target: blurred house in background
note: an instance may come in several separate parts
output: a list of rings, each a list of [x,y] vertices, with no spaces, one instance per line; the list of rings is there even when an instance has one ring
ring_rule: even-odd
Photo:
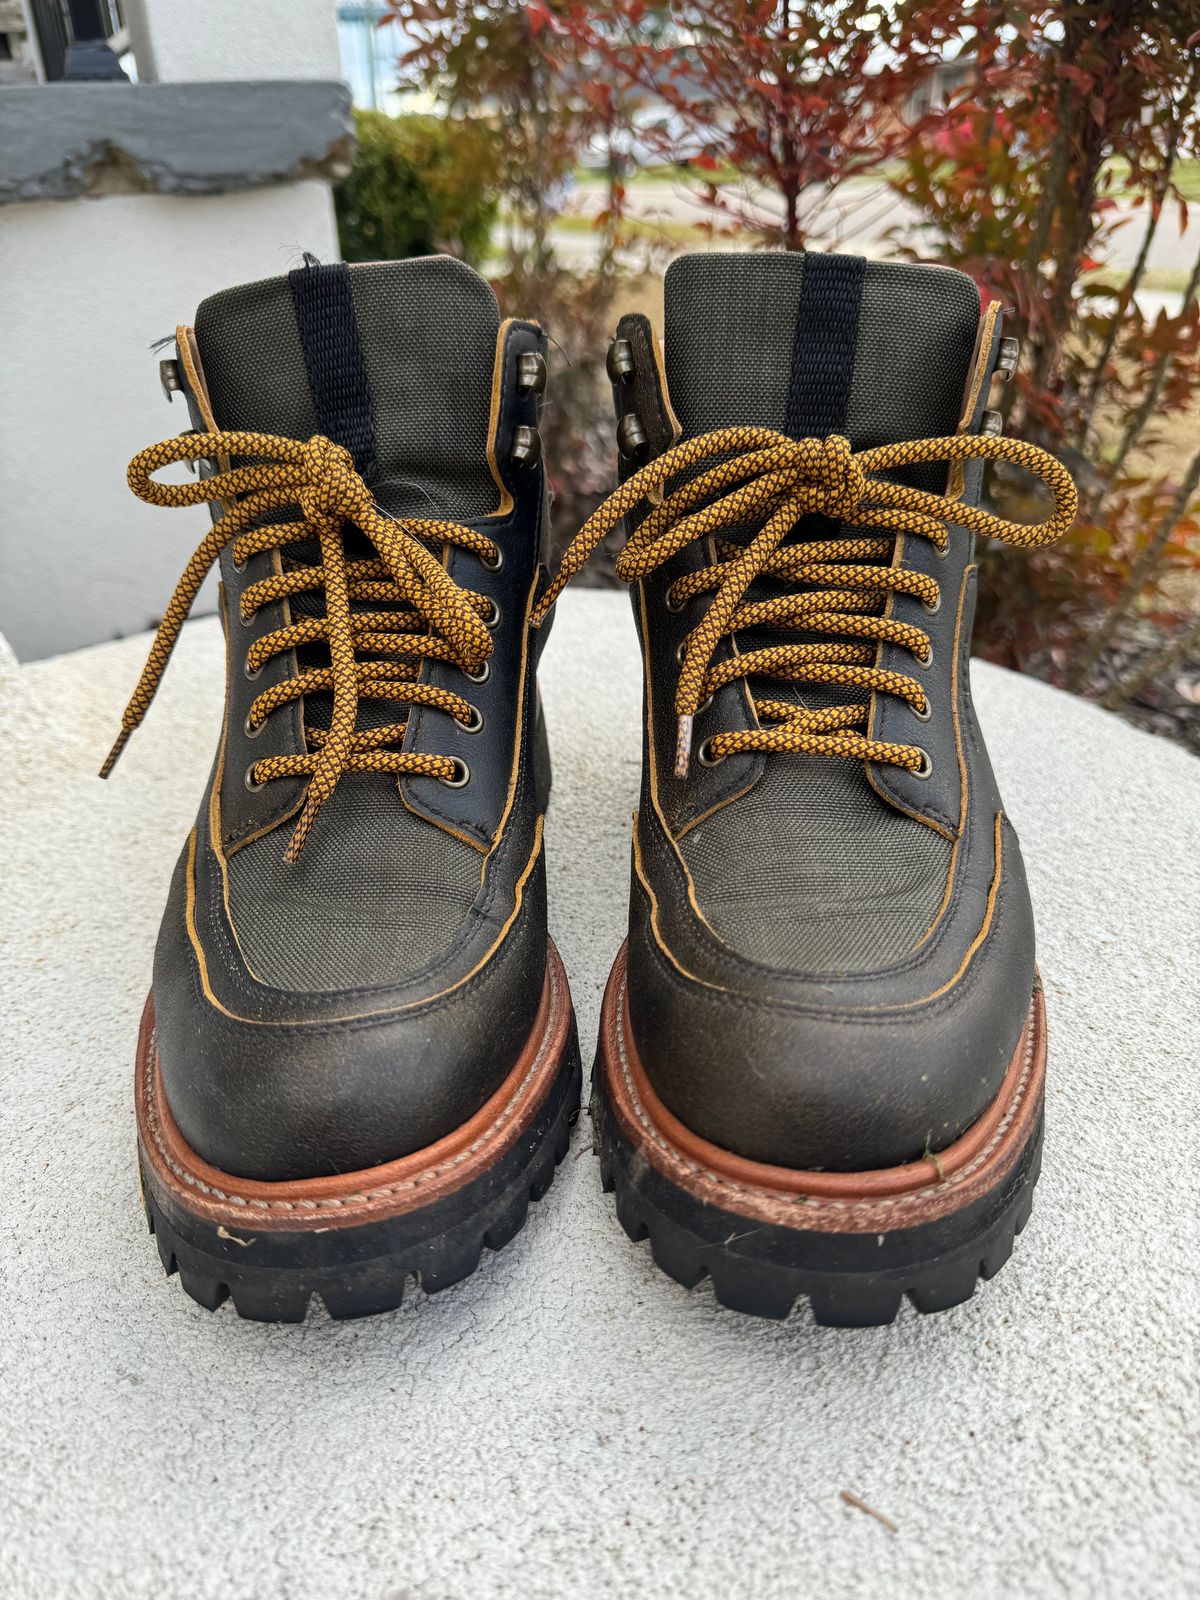
[[[186,558],[208,524],[204,509],[167,516],[134,500],[124,484],[126,462],[142,446],[190,426],[182,405],[167,406],[160,384],[156,343],[193,318],[198,301],[216,289],[286,271],[309,249],[326,261],[339,256],[330,187],[348,169],[353,153],[350,95],[342,78],[335,0],[122,0],[0,0],[0,259],[5,335],[0,367],[0,628],[21,659],[37,658],[148,627],[156,621]]]
[[[379,110],[392,114],[430,108],[430,96],[409,90],[401,90],[397,85],[397,64],[411,44],[402,26],[394,20],[380,25],[384,8],[380,0],[358,0],[358,3],[337,4],[337,27],[343,72],[351,91],[355,105],[364,109]]]

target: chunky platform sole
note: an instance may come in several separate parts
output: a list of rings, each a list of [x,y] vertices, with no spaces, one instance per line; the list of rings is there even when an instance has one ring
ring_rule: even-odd
[[[199,1304],[214,1310],[229,1297],[241,1317],[266,1321],[301,1321],[316,1294],[335,1319],[395,1310],[411,1277],[430,1293],[457,1283],[477,1268],[484,1247],[497,1251],[514,1237],[526,1219],[529,1201],[542,1198],[567,1150],[580,1099],[580,1059],[569,992],[561,960],[550,944],[545,991],[531,1040],[505,1083],[469,1122],[431,1147],[373,1169],[281,1184],[235,1178],[207,1165],[183,1141],[164,1099],[156,1049],[152,1000],[143,1014],[137,1069],[137,1113],[141,1178],[146,1212],[164,1267]]]
[[[1046,1034],[1041,984],[1035,988],[1025,1028],[996,1100],[979,1121],[945,1150],[904,1166],[861,1173],[800,1172],[745,1160],[700,1139],[675,1119],[654,1093],[636,1055],[626,1009],[625,950],[621,950],[605,994],[592,1104],[604,1189],[615,1192],[618,1218],[631,1240],[649,1239],[654,1262],[687,1289],[709,1276],[718,1302],[732,1310],[782,1319],[806,1296],[816,1322],[834,1327],[890,1324],[906,1295],[921,1313],[943,1310],[972,1298],[978,1278],[991,1278],[1005,1263],[1030,1213],[1041,1157]]]

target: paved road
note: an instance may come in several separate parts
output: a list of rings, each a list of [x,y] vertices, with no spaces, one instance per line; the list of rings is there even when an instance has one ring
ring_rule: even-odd
[[[899,245],[920,246],[920,214],[879,182],[852,182],[831,193],[823,191],[804,203],[804,221],[813,245],[877,257],[889,254]],[[708,221],[710,213],[685,184],[665,181],[630,185],[627,201],[630,216],[642,222],[669,224],[662,243],[673,254],[687,247],[670,233],[670,226]],[[1183,233],[1173,217],[1164,218],[1151,250],[1150,268],[1157,272],[1188,273],[1200,249],[1200,206],[1196,206]],[[1126,221],[1115,233],[1110,258],[1113,267],[1129,268],[1139,251],[1143,223],[1131,208],[1124,208]],[[592,235],[567,229],[555,229],[554,242],[563,260],[584,263],[596,248]],[[747,184],[738,194],[743,211],[767,219],[781,215],[781,203],[769,190]],[[603,206],[602,185],[585,183],[573,191],[570,210],[586,216]]]

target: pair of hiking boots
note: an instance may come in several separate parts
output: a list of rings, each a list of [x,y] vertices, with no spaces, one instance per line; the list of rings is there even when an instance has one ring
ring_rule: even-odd
[[[808,253],[684,256],[666,273],[664,345],[643,316],[624,317],[607,356],[617,407],[621,485],[579,533],[551,581],[539,422],[546,382],[546,336],[535,322],[501,320],[491,289],[463,264],[441,257],[351,268],[315,264],[206,299],[163,374],[187,399],[193,430],[137,456],[128,473],[135,494],[157,505],[213,504],[214,521],[168,607],[115,749],[141,720],[204,574],[219,563],[229,672],[224,724],[211,778],[170,887],[138,1049],[137,1112],[144,1200],[164,1265],[200,1303],[263,1319],[300,1320],[314,1294],[339,1318],[395,1308],[410,1276],[432,1292],[460,1280],[516,1233],[566,1151],[581,1085],[568,979],[547,930],[543,825],[552,775],[536,672],[554,598],[604,536],[624,524],[618,574],[631,583],[645,675],[644,775],[633,835],[630,933],[607,984],[592,1100],[602,1177],[625,1229],[685,1286],[709,1276],[724,1306],[780,1317],[803,1295],[824,1324],[888,1323],[905,1293],[925,1312],[961,1302],[1005,1261],[1029,1212],[1040,1155],[1046,1031],[1026,881],[972,710],[968,670],[978,534],[1034,545],[1063,533],[1075,512],[1070,477],[1040,450],[995,435],[988,383],[1016,360],[998,312],[961,273]],[[1028,466],[1052,491],[1054,513],[1038,527],[1005,523],[978,505],[986,459]],[[199,465],[198,481],[165,483],[152,474],[179,461]]]

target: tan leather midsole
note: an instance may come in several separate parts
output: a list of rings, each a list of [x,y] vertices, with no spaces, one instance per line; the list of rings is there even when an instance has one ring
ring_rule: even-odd
[[[263,1182],[231,1176],[207,1164],[187,1145],[177,1127],[164,1097],[155,1036],[153,1000],[147,998],[139,1041],[136,1086],[137,1123],[145,1174],[156,1193],[172,1204],[243,1236],[249,1231],[315,1231],[373,1221],[417,1209],[465,1185],[495,1163],[520,1136],[544,1100],[559,1069],[569,1041],[572,1011],[565,972],[553,942],[549,943],[545,984],[535,1025],[522,1054],[503,1084],[473,1117],[435,1144],[389,1163],[351,1173],[285,1182]]]
[[[996,1099],[979,1120],[945,1149],[903,1166],[859,1172],[801,1171],[748,1160],[698,1137],[670,1112],[655,1093],[640,1061],[630,1028],[626,998],[626,953],[623,947],[609,978],[602,1015],[599,1058],[606,1096],[624,1135],[662,1174],[701,1201],[755,1220],[809,1232],[883,1232],[932,1222],[975,1202],[1002,1181],[1036,1131],[1043,1099],[1046,1052],[1045,1009],[1040,983],[1035,988],[1026,1023]]]

